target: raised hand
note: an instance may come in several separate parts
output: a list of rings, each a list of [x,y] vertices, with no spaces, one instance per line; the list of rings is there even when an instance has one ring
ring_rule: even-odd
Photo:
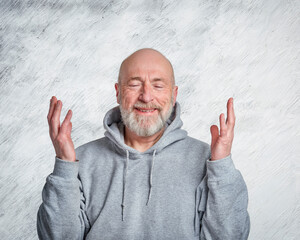
[[[72,112],[73,111],[69,110],[64,120],[60,126],[60,116],[62,107],[62,103],[59,99],[58,101],[54,95],[50,100],[50,104],[49,111],[47,117],[49,128],[49,134],[56,152],[56,156],[61,159],[68,161],[76,161],[76,156],[73,142],[71,138],[72,123],[71,122]]]
[[[229,98],[228,102],[227,103],[227,118],[225,123],[225,115],[222,113],[219,118],[220,122],[220,133],[219,135],[219,130],[217,125],[212,125],[210,128],[212,138],[211,145],[211,161],[216,160],[224,158],[229,155],[230,155],[234,135],[235,117],[233,105],[233,98]]]

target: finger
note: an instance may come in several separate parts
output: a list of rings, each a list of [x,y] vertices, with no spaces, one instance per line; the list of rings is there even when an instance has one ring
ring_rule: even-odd
[[[220,113],[220,135],[221,137],[225,137],[227,132],[227,127],[225,121],[225,116],[223,112],[221,115]]]
[[[214,146],[215,142],[216,142],[218,137],[219,137],[219,131],[218,126],[214,125],[213,124],[210,128],[211,134],[211,138],[212,136],[211,141],[211,146]]]
[[[52,96],[52,97],[50,101],[50,105],[47,117],[48,123],[49,125],[50,123],[50,121],[52,117],[55,107],[57,100],[55,96]]]
[[[62,106],[62,102],[59,100],[58,100],[55,107],[53,115],[51,119],[50,125],[51,127],[51,134],[53,134],[53,137],[56,137],[60,129],[60,117]]]
[[[233,129],[235,124],[235,117],[233,103],[233,98],[230,98],[227,103],[227,118],[226,123],[229,129]]]
[[[67,113],[65,118],[61,125],[61,131],[66,133],[68,129],[68,126],[70,122],[72,116],[72,112],[70,109]]]
[[[72,126],[72,122],[70,122],[68,126],[67,133],[67,134],[71,136]]]

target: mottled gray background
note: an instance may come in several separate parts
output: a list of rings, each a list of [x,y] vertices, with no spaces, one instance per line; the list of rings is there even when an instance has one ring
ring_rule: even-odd
[[[178,100],[182,106],[184,126],[191,136],[210,143],[210,125],[218,123],[219,114],[226,111],[226,103],[229,97],[234,96],[236,124],[232,155],[237,168],[242,172],[249,189],[249,211],[251,219],[250,240],[265,239],[279,240],[286,239],[300,239],[299,228],[299,145],[300,141],[299,116],[299,74],[300,0],[232,1],[201,0],[195,1],[112,1],[80,0],[67,1],[29,0],[0,0],[0,92],[1,96],[0,107],[0,154],[1,158],[0,187],[0,239],[36,239],[36,214],[41,201],[41,192],[47,175],[52,172],[55,154],[49,135],[46,117],[51,96],[56,95],[63,103],[62,121],[68,109],[73,109],[73,138],[75,147],[103,136],[102,120],[107,110],[116,105],[114,86],[121,61],[135,50],[145,47],[153,47],[167,56],[173,64],[179,92]]]

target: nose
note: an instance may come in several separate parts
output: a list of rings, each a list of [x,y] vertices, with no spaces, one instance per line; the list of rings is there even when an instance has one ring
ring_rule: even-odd
[[[141,92],[139,98],[140,101],[147,103],[152,101],[153,99],[152,87],[146,82],[143,85],[142,89],[141,87]]]

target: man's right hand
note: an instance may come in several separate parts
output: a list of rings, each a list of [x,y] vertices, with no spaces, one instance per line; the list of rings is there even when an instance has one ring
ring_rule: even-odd
[[[50,101],[49,112],[47,116],[49,127],[49,132],[57,157],[64,160],[69,161],[76,162],[76,156],[73,142],[71,138],[72,123],[71,122],[72,112],[73,111],[69,110],[64,120],[60,126],[60,117],[62,106],[62,102],[53,96]]]

